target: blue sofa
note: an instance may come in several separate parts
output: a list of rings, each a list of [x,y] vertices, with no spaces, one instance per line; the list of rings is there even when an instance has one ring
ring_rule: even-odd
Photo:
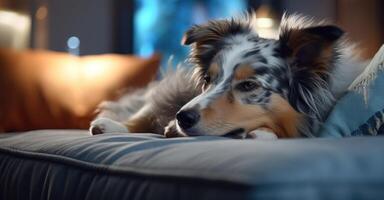
[[[110,134],[91,136],[84,130],[42,130],[22,133],[0,135],[0,199],[6,200],[17,199],[51,199],[90,200],[105,199],[109,200],[120,199],[323,199],[347,200],[354,199],[384,199],[384,137],[354,137],[339,139],[334,138],[288,139],[267,141],[249,140],[238,140],[208,136],[185,138],[166,139],[161,136],[152,134]]]

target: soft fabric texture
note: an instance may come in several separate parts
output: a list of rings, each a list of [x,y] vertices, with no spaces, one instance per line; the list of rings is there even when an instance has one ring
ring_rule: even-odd
[[[7,49],[0,49],[0,131],[16,131],[47,128],[88,128],[90,120],[93,119],[96,106],[103,100],[114,99],[117,95],[119,90],[140,87],[144,86],[155,77],[161,59],[157,55],[149,59],[145,59],[133,56],[112,54],[78,57],[63,53],[43,51],[18,51]]]
[[[363,135],[373,135],[384,134],[384,53],[384,46],[382,46],[365,70],[352,84],[348,93],[339,100],[328,117],[322,128],[319,132],[317,136],[322,137],[341,137]]]
[[[384,194],[384,144],[384,137],[354,137],[342,139],[325,138],[305,139],[285,139],[268,141],[248,140],[237,140],[211,136],[165,139],[161,136],[152,134],[110,134],[91,136],[87,131],[49,130],[14,134],[0,134],[0,199],[12,200],[17,199],[23,200],[48,199],[94,200],[105,199],[111,200],[136,199],[290,199],[325,199],[329,200],[372,199],[384,199]]]

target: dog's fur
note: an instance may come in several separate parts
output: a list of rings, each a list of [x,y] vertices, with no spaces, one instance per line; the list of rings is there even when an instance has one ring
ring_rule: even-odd
[[[272,132],[278,137],[313,136],[318,129],[337,99],[345,92],[350,84],[363,69],[363,64],[353,50],[353,46],[348,44],[341,29],[323,22],[317,23],[300,15],[283,16],[280,26],[279,38],[275,39],[260,38],[254,25],[255,16],[250,14],[239,18],[210,21],[206,24],[194,26],[185,33],[182,43],[191,46],[189,62],[194,65],[193,72],[187,69],[180,69],[168,75],[162,80],[151,85],[147,88],[127,96],[128,100],[122,100],[118,103],[104,103],[99,116],[91,125],[91,133],[96,134],[106,132],[152,132],[169,136],[220,135],[233,136],[242,138],[267,131]],[[176,112],[193,112],[199,120],[190,127],[182,126],[181,119],[175,120]]]

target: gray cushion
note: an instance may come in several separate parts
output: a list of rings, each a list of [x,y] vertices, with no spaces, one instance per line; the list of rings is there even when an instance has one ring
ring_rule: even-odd
[[[384,199],[384,137],[356,137],[339,139],[331,138],[301,139],[284,139],[272,141],[236,140],[217,137],[202,137],[165,139],[160,136],[151,134],[111,134],[90,136],[87,131],[50,130],[29,132],[20,134],[0,134],[0,199],[80,199],[85,200],[112,199],[339,199]]]

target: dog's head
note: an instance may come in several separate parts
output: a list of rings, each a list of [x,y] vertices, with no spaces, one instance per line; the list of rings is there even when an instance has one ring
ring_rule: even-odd
[[[316,105],[322,99],[314,99],[313,93],[320,90],[326,91],[328,78],[333,62],[337,56],[334,45],[343,34],[342,30],[332,25],[314,25],[300,17],[283,17],[280,27],[280,34],[278,39],[267,39],[259,37],[254,27],[254,15],[250,15],[237,19],[211,21],[206,24],[194,26],[185,33],[182,43],[191,46],[190,60],[196,65],[196,75],[202,83],[202,93],[184,106],[176,115],[179,130],[188,135],[221,135],[241,133],[245,133],[258,128],[266,128],[271,129],[280,137],[293,137],[297,135],[299,123],[304,115],[317,115]]]

